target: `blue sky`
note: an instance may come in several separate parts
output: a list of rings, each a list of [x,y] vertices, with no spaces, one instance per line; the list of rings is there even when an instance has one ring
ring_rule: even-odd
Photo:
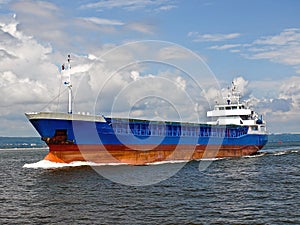
[[[65,56],[70,53],[74,56],[79,76],[73,79],[78,88],[77,109],[83,111],[95,106],[95,100],[89,100],[88,95],[96,97],[100,90],[94,86],[107,78],[96,78],[93,73],[107,72],[117,68],[117,59],[130,63],[130,59],[139,60],[139,55],[126,54],[126,49],[115,51],[110,63],[103,63],[103,55],[118,46],[122,46],[129,42],[152,40],[174,43],[169,45],[177,46],[177,59],[171,63],[178,63],[180,51],[184,49],[192,51],[199,55],[208,66],[223,89],[234,79],[241,85],[246,98],[251,100],[252,104],[267,120],[270,132],[299,132],[300,112],[300,2],[295,0],[262,0],[245,1],[241,0],[189,0],[185,1],[155,0],[102,1],[98,0],[62,1],[20,1],[0,0],[0,94],[7,97],[0,99],[0,136],[31,136],[36,134],[25,118],[23,112],[55,109],[64,111],[65,96],[60,97],[59,106],[48,105],[62,88],[60,84],[59,67]],[[136,80],[133,76],[141,77],[163,76],[172,79],[170,72],[177,74],[175,78],[185,90],[192,86],[184,75],[179,80],[180,72],[156,64],[140,66],[134,65],[127,74],[118,74],[104,95],[108,103],[115,93],[110,90],[124,87],[130,83],[130,79]],[[184,97],[174,93],[168,94],[179,97],[171,100],[182,106]],[[141,102],[134,108],[146,109],[149,102]],[[162,44],[149,47],[156,50],[167,46]],[[184,118],[189,119],[189,111],[183,111]],[[80,97],[79,90],[84,92],[86,96]],[[110,112],[105,109],[99,106],[99,111]],[[143,90],[137,89],[135,94],[139,95]],[[154,111],[150,111],[143,116],[148,116]],[[163,91],[167,88],[158,85]],[[121,100],[130,102],[129,98]],[[132,115],[140,116],[141,112]],[[132,46],[137,50],[140,46]],[[155,107],[155,100],[151,106]]]

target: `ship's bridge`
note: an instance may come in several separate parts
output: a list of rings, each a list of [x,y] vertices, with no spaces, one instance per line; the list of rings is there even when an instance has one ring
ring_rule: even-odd
[[[220,105],[216,105],[213,110],[207,112],[207,118],[211,118],[215,121],[209,122],[210,124],[221,125],[252,125],[256,124],[255,121],[258,120],[258,116],[254,111],[244,106],[246,105],[239,103],[235,103],[237,104]]]
[[[216,105],[214,108],[214,110],[210,111],[207,112],[207,117],[212,117],[229,116],[248,116],[254,113],[248,108],[246,108],[244,104],[232,104],[230,105]]]

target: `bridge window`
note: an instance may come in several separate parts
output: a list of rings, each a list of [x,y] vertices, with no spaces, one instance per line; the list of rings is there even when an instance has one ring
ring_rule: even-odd
[[[250,128],[254,131],[257,131],[258,129],[258,127],[257,126],[253,126]]]

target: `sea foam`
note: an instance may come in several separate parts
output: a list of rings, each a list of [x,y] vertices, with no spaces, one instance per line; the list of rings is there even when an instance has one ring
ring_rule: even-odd
[[[61,163],[53,162],[46,160],[42,160],[34,163],[25,164],[23,167],[24,168],[43,169],[52,169],[63,168],[72,167],[91,166],[112,166],[123,165],[127,165],[123,163],[97,163],[85,161],[76,161],[69,163]]]

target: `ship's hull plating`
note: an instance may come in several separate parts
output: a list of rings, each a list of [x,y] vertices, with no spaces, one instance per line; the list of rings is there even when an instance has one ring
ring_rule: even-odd
[[[36,115],[27,115],[30,121],[42,137],[49,147],[49,152],[45,159],[55,162],[62,162],[69,163],[75,161],[89,161],[97,163],[123,163],[135,165],[142,165],[155,162],[167,161],[198,160],[203,158],[236,157],[249,155],[253,155],[265,145],[267,141],[267,134],[248,134],[248,128],[244,126],[212,126],[201,124],[180,123],[134,120],[126,121],[122,119],[115,120],[107,118],[92,120],[83,120],[79,117],[74,119],[70,115],[66,116],[58,115],[38,114]]]
[[[183,161],[197,160],[205,158],[213,158],[236,157],[251,155],[255,154],[260,149],[263,147],[254,145],[250,146],[235,146],[199,145],[195,146],[191,145],[159,145],[158,147],[146,145],[147,146],[133,146],[134,149],[138,148],[139,149],[144,148],[147,150],[134,150],[123,145],[81,145],[72,144],[68,145],[49,145],[50,150],[48,154],[44,159],[55,162],[69,163],[75,161],[87,161],[106,164],[113,163],[122,163],[136,165],[142,165],[156,162],[167,161]]]

